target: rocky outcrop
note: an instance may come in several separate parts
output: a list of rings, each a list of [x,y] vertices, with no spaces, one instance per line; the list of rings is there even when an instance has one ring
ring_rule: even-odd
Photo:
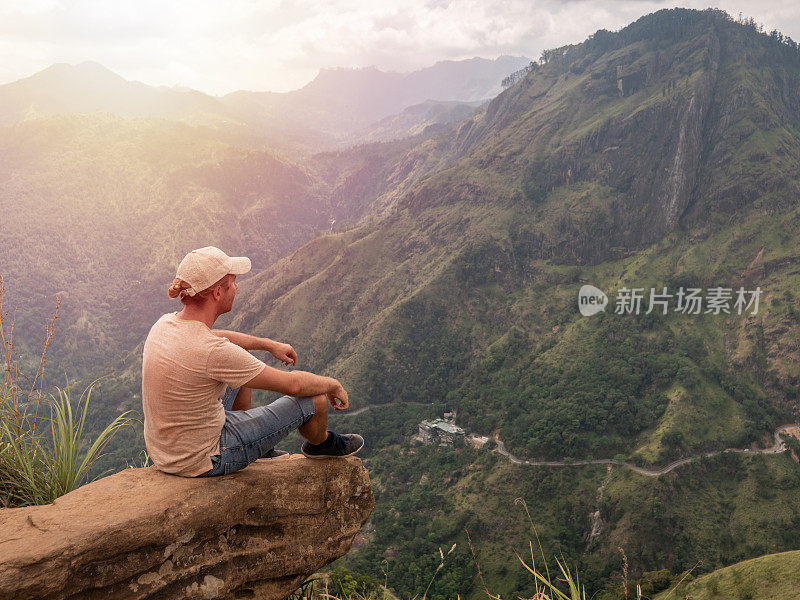
[[[243,598],[276,599],[285,597],[314,571],[347,552],[356,533],[371,513],[374,501],[367,472],[358,458],[313,460],[297,455],[261,460],[232,475],[213,478],[182,478],[162,473],[154,468],[128,469],[75,490],[50,505],[0,510],[0,599],[138,599]]]

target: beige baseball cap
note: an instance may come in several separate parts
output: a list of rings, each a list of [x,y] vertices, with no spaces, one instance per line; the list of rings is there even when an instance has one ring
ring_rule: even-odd
[[[192,251],[185,256],[178,267],[176,277],[190,284],[192,287],[181,292],[191,296],[205,290],[228,274],[241,275],[251,271],[251,260],[246,257],[230,257],[221,250],[213,246],[209,246]]]

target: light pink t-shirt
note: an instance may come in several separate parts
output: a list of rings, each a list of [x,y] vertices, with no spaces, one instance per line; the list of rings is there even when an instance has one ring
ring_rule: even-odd
[[[210,457],[219,452],[219,437],[225,421],[225,410],[220,400],[227,386],[235,388],[247,383],[264,369],[265,364],[247,351],[224,338],[216,336],[203,322],[179,319],[174,312],[162,316],[151,328],[144,345],[142,371],[142,396],[144,416],[144,438],[151,460],[162,471],[183,476],[195,476],[203,474],[212,468]]]

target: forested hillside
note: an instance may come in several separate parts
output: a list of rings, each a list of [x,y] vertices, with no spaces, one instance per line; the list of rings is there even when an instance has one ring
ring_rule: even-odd
[[[412,186],[383,220],[314,242],[251,279],[235,324],[303,339],[313,364],[346,373],[359,396],[374,404],[425,397],[447,401],[480,430],[499,428],[515,448],[541,456],[639,450],[643,460],[655,461],[672,451],[659,441],[683,411],[701,410],[710,402],[718,403],[700,432],[682,431],[686,448],[713,441],[753,442],[791,407],[798,370],[786,354],[796,350],[788,340],[796,325],[791,284],[796,232],[795,172],[796,100],[790,93],[762,100],[771,87],[751,82],[750,77],[799,78],[797,51],[715,13],[677,12],[652,15],[609,37],[598,34],[583,45],[562,52],[492,102],[484,114],[462,124],[451,140],[462,152],[459,161]],[[582,317],[576,312],[577,291],[584,280],[610,292],[621,287],[760,285],[765,291],[760,314],[645,315]],[[617,63],[641,73],[637,90],[619,91]],[[757,69],[742,63],[746,48],[759,49]],[[742,189],[763,189],[769,180],[769,191],[748,202],[742,199]],[[743,155],[752,158],[744,169],[737,161]],[[751,103],[764,112],[755,121]],[[375,379],[376,369],[390,376]],[[312,323],[301,315],[318,315]]]
[[[216,243],[232,253],[251,254],[256,269],[272,262],[329,223],[326,201],[319,195],[316,179],[305,168],[265,151],[233,147],[219,141],[210,131],[164,121],[89,115],[56,117],[4,127],[0,142],[0,208],[5,216],[0,223],[3,245],[3,271],[7,292],[7,307],[24,301],[17,314],[17,344],[38,344],[39,333],[54,306],[53,294],[61,298],[60,336],[50,352],[55,366],[74,376],[102,372],[108,362],[135,349],[152,323],[169,306],[165,291],[182,256],[193,248]]]
[[[409,459],[408,440],[420,418],[455,409],[458,423],[482,434],[496,433],[516,455],[533,458],[618,457],[652,465],[713,448],[768,445],[775,425],[791,420],[797,408],[797,249],[798,90],[800,59],[795,43],[713,11],[674,10],[648,16],[616,33],[598,32],[584,43],[547,52],[542,63],[447,138],[455,162],[407,189],[382,220],[310,243],[241,286],[243,301],[231,324],[293,341],[310,368],[334,373],[348,384],[354,407],[377,404],[380,417],[354,418],[369,440],[369,453],[384,493],[376,511],[377,530],[358,564],[377,575],[377,562],[391,543],[399,565],[417,564],[420,579],[405,577],[400,588],[410,594],[436,558],[422,559],[423,547],[461,537],[463,523],[474,518],[466,486],[472,480],[488,496],[502,480],[509,502],[532,491],[529,477],[546,478],[548,493],[535,502],[549,544],[587,562],[598,581],[608,575],[622,544],[636,570],[680,570],[705,557],[708,566],[796,546],[800,513],[787,498],[799,490],[795,465],[787,458],[762,457],[752,466],[715,461],[674,471],[654,489],[645,477],[617,469],[585,468],[549,474],[506,465],[476,467],[468,449],[456,450],[441,486],[421,484],[419,472],[443,457],[426,452]],[[758,312],[689,315],[675,312],[632,315],[614,313],[613,294],[622,288],[709,288],[762,289]],[[747,470],[745,489],[781,489],[782,510],[760,511],[760,495],[749,500],[722,475],[725,469]],[[605,315],[582,317],[577,310],[577,292],[585,282],[596,286],[613,298]],[[486,517],[479,539],[525,543],[522,529],[512,536],[505,516],[476,510]],[[748,514],[742,525],[691,509],[704,494],[719,498],[718,514]],[[599,512],[606,524],[603,534],[586,547],[590,521],[602,482],[607,481]],[[461,574],[437,588],[444,595],[466,592]],[[497,574],[505,593],[528,590]],[[408,522],[411,506],[426,517]],[[757,542],[753,522],[761,532],[776,531]],[[469,556],[463,553],[461,567],[469,573]],[[417,468],[400,477],[410,459]],[[430,402],[426,412],[409,402]]]

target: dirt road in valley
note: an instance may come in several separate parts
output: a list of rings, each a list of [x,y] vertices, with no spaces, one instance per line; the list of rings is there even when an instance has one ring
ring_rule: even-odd
[[[628,462],[611,459],[544,461],[535,461],[522,459],[508,452],[499,437],[494,438],[497,444],[497,452],[516,464],[532,466],[559,467],[595,465],[593,464],[615,465],[625,467],[646,476],[658,476],[666,474],[683,465],[703,457],[711,457],[725,453],[760,454],[779,454],[787,451],[787,445],[779,438],[782,433],[797,434],[800,430],[800,424],[787,424],[777,428],[774,433],[774,446],[763,449],[754,449],[728,448],[721,450],[695,454],[672,462],[660,468],[644,468]],[[340,416],[354,416],[374,407],[390,407],[390,403],[382,405],[369,405],[344,413],[339,413]],[[404,404],[424,405],[428,403],[423,402],[409,402]],[[473,438],[484,437],[477,434],[471,434],[467,437]]]
[[[775,446],[764,449],[749,449],[731,448],[688,456],[670,463],[660,468],[643,468],[628,462],[610,459],[551,461],[532,461],[518,458],[506,450],[504,444],[499,438],[495,438],[498,453],[506,457],[513,463],[534,466],[561,467],[599,464],[623,466],[643,475],[650,476],[658,476],[668,473],[676,468],[703,457],[711,457],[725,453],[760,454],[778,454],[787,450],[786,444],[780,438],[781,434],[799,426],[795,423],[778,427],[774,433]]]

